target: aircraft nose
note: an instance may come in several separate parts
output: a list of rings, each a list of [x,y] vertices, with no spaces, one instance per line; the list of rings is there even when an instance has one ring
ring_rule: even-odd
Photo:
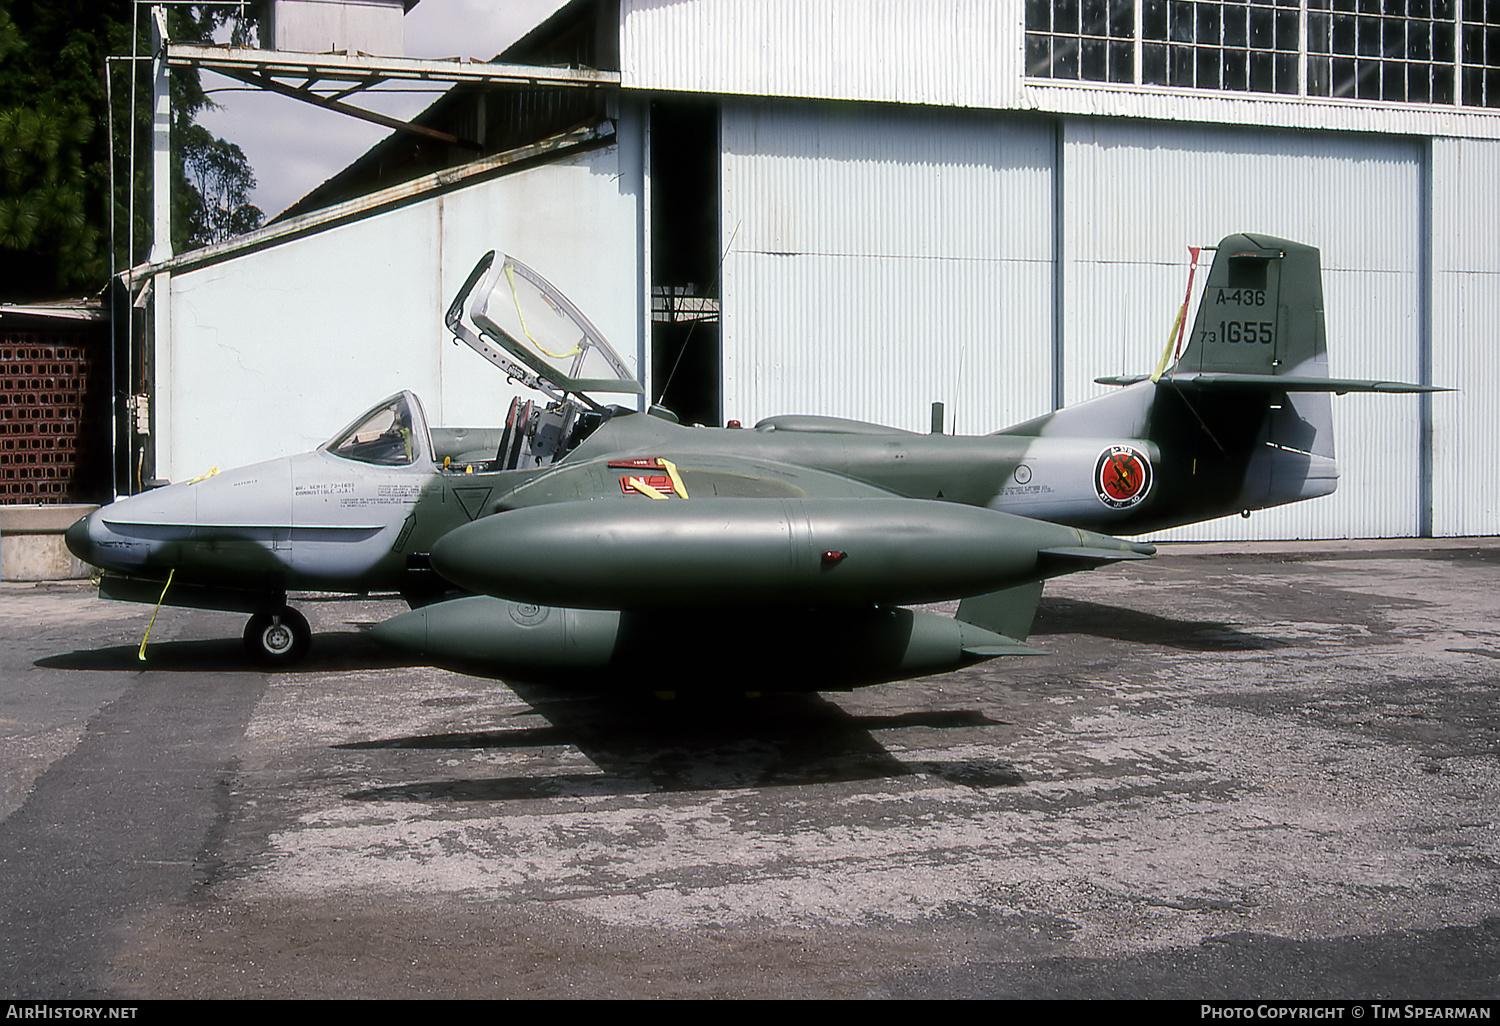
[[[79,560],[90,564],[94,563],[94,547],[91,536],[91,528],[93,520],[97,515],[97,510],[81,518],[66,530],[64,538],[67,549]]]
[[[111,506],[98,509],[77,521],[64,532],[64,542],[69,551],[82,562],[101,569],[128,573],[140,565],[146,547],[119,536],[105,519],[105,510]]]

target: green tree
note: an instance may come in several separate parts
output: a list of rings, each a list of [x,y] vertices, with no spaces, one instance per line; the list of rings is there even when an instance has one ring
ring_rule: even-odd
[[[263,220],[263,213],[248,201],[248,193],[255,187],[256,181],[253,171],[239,146],[215,137],[200,125],[192,124],[179,133],[174,143],[181,151],[181,164],[187,179],[189,204],[185,224],[174,223],[174,232],[186,235],[185,247],[191,248],[223,241],[259,227]]]
[[[110,270],[110,226],[114,224],[114,265],[118,270],[143,261],[151,246],[150,159],[150,67],[148,61],[106,63],[107,56],[130,56],[133,28],[137,55],[150,56],[149,9],[134,10],[129,0],[0,0],[0,255],[0,299],[17,300],[95,292],[105,284]],[[192,119],[210,102],[193,71],[174,68],[171,79],[173,110],[173,247],[178,253],[259,225],[261,213],[244,200],[255,178],[239,149],[195,125]],[[236,8],[194,5],[169,7],[169,33],[175,41],[205,40],[236,16]],[[133,177],[126,162],[133,132],[137,160]],[[131,74],[137,75],[135,110],[131,103]],[[134,232],[128,230],[133,196]],[[115,188],[110,196],[112,153]]]
[[[93,259],[98,244],[98,226],[88,223],[81,149],[93,131],[93,122],[81,108],[47,99],[33,106],[0,110],[0,247],[23,254],[53,254],[58,266],[86,264]]]

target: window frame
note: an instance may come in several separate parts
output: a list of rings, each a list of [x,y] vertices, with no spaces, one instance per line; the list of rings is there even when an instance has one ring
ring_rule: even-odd
[[[1022,68],[1025,81],[1040,84],[1074,83],[1100,88],[1145,88],[1249,98],[1266,97],[1329,100],[1479,112],[1500,110],[1500,0],[1025,0],[1022,17]]]

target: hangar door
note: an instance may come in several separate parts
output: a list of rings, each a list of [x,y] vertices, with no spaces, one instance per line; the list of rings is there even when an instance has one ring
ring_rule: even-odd
[[[809,103],[724,105],[721,124],[723,416],[747,423],[775,414],[809,412],[871,420],[915,430],[928,430],[930,403],[945,402],[950,427],[967,434],[990,431],[1050,409],[1052,316],[1051,298],[1053,129],[1047,122],[992,113]]]
[[[1402,138],[1279,131],[1258,128],[1135,123],[1079,118],[1064,121],[1060,253],[1064,399],[1069,405],[1106,390],[1092,381],[1101,374],[1149,373],[1160,354],[1183,294],[1191,245],[1208,245],[1233,232],[1258,232],[1304,242],[1321,248],[1330,369],[1333,376],[1418,381],[1427,334],[1422,262],[1424,170],[1421,143]],[[1413,396],[1365,395],[1333,399],[1336,448],[1342,474],[1337,493],[1314,501],[1170,532],[1163,537],[1204,539],[1388,537],[1415,535],[1421,522],[1421,401]]]

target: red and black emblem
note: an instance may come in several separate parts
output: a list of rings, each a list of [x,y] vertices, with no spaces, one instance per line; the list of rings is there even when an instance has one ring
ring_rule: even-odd
[[[1100,456],[1096,467],[1095,482],[1097,495],[1101,502],[1114,509],[1124,509],[1136,505],[1146,497],[1151,485],[1151,463],[1145,455],[1133,447],[1116,445],[1108,448]]]

